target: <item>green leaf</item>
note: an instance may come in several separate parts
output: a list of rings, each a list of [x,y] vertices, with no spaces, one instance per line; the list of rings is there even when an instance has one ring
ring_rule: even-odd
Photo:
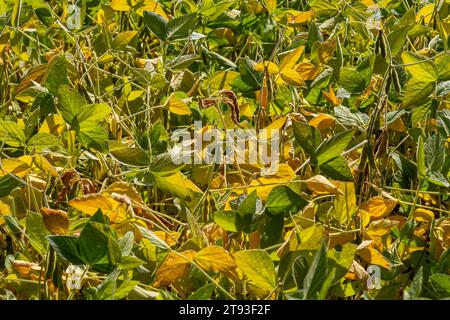
[[[210,283],[203,286],[190,295],[187,299],[188,300],[209,300],[214,290],[214,284],[213,284]]]
[[[96,222],[88,222],[84,227],[80,235],[79,239],[80,255],[85,263],[92,266],[97,263],[107,254],[108,248],[108,237],[101,231],[95,226]]]
[[[49,234],[44,224],[42,216],[38,213],[31,211],[27,213],[26,220],[26,230],[31,243],[34,248],[41,254],[45,254],[47,249],[47,241],[45,237]]]
[[[354,134],[354,130],[348,130],[350,131],[345,131],[337,134],[325,141],[320,145],[315,153],[315,157],[312,162],[319,166],[337,157],[343,153],[352,139]]]
[[[145,263],[144,261],[136,257],[132,256],[123,256],[119,262],[118,267],[122,270],[128,270],[136,268],[140,266]]]
[[[405,88],[405,92],[404,96],[402,100],[402,105],[405,107],[418,106],[428,101],[428,97],[434,92],[436,86],[435,82],[426,82],[415,79],[411,79],[413,80],[408,81]]]
[[[266,251],[262,250],[245,250],[243,251],[239,251],[234,254],[235,259],[237,264],[239,268],[244,274],[247,277],[249,284],[262,289],[270,293],[276,286],[276,275],[274,265],[269,255]]]
[[[321,165],[320,164],[320,169],[323,174],[330,178],[340,181],[353,181],[353,176],[346,160],[344,156],[339,156],[335,158]]]
[[[235,232],[240,231],[238,224],[237,219],[239,216],[238,212],[234,211],[216,211],[214,214],[214,222],[219,226],[225,230],[231,232]]]
[[[149,240],[152,244],[161,249],[167,250],[171,248],[170,247],[166,242],[161,239],[151,231],[141,226],[137,226],[143,237]]]
[[[122,163],[129,166],[142,167],[146,167],[150,165],[150,159],[147,152],[143,149],[134,147],[130,148],[125,146],[121,144],[118,146],[112,143],[110,145],[110,153],[113,158]]]
[[[167,32],[168,22],[160,15],[153,12],[145,11],[144,12],[144,22],[148,29],[157,37],[161,40],[166,40],[167,38]]]
[[[301,197],[296,193],[286,186],[277,186],[273,188],[268,197],[266,204],[266,210],[272,215],[277,215],[281,214],[283,215],[289,212],[295,214],[306,206],[309,203]]]
[[[16,122],[0,120],[0,142],[4,142],[4,143],[13,147],[18,147],[24,145],[26,140],[25,132],[20,128]]]
[[[80,112],[87,103],[83,96],[82,96],[77,92],[71,89],[67,85],[63,85],[58,88],[58,109],[61,113],[62,116],[66,123],[71,124],[76,115]]]
[[[309,155],[314,155],[315,151],[322,141],[322,138],[319,130],[312,126],[302,122],[296,121],[292,121],[294,137],[297,142],[304,151]]]
[[[7,175],[0,177],[0,198],[3,197],[8,196],[14,189],[25,186],[24,185],[24,183],[23,183],[16,178],[11,176],[12,175]]]
[[[49,66],[49,68],[46,74],[45,85],[48,90],[52,95],[57,96],[59,87],[63,85],[69,85],[68,75],[67,68],[67,61],[63,55],[53,58]]]
[[[318,298],[319,293],[322,286],[326,279],[327,275],[327,255],[326,250],[325,243],[323,240],[322,244],[316,254],[306,276],[304,280],[303,287],[305,291],[305,300],[314,299]]]
[[[245,197],[243,201],[241,203],[238,209],[238,212],[241,217],[246,217],[244,216],[250,215],[250,216],[256,213],[257,213],[257,204],[258,200],[257,195],[255,190]]]
[[[150,172],[156,173],[173,174],[179,171],[183,168],[184,164],[175,164],[173,160],[172,162],[172,157],[171,155],[167,153],[163,153],[163,154],[156,155],[152,160],[150,164],[150,169],[149,167]]]
[[[105,122],[105,118],[106,118],[110,115],[111,111],[111,107],[104,103],[100,103],[102,104],[95,104],[83,106],[83,109],[78,112],[76,116],[77,119],[79,124],[81,124],[86,121],[96,122],[101,123],[101,122]]]
[[[167,39],[174,40],[180,39],[187,38],[194,28],[196,23],[196,14],[194,13],[181,16],[168,21],[167,26]]]
[[[338,251],[334,248],[328,251],[327,255],[328,257],[328,266],[335,269],[335,276],[332,283],[334,283],[338,281],[346,275],[352,264],[355,256],[357,246],[351,243],[347,243],[342,246],[341,251]]]
[[[406,300],[415,300],[420,297],[422,291],[423,281],[423,267],[421,266],[416,273],[413,279],[409,285],[405,290],[403,293],[403,299]]]
[[[357,94],[361,94],[365,89],[366,85],[366,80],[363,74],[353,69],[343,67],[340,71],[339,82],[339,83],[344,89],[351,93]]]
[[[137,31],[125,31],[120,33],[114,38],[114,39],[112,43],[112,48],[115,50],[125,50],[128,45],[133,41],[138,33]]]
[[[404,26],[390,33],[387,37],[392,56],[395,57],[400,53],[407,39],[408,32],[410,28],[410,26]]]
[[[80,257],[79,248],[79,241],[78,237],[70,236],[59,236],[54,235],[50,236],[45,237],[58,254],[70,263],[77,265],[82,265],[84,264]]]
[[[103,127],[97,122],[93,121],[84,121],[79,124],[79,129],[77,130],[78,136],[80,142],[83,146],[88,148],[92,148],[104,153],[107,153],[109,148],[108,145],[108,138],[109,138],[107,130]]]
[[[120,275],[120,271],[115,271],[108,275],[108,277],[96,288],[95,293],[95,300],[119,300],[124,298],[135,288],[139,281],[135,281],[129,280],[124,281],[118,280],[118,276]]]
[[[39,132],[33,136],[28,140],[27,144],[27,148],[31,153],[34,149],[34,152],[38,153],[42,153],[46,151],[46,149],[54,148],[55,146],[62,147],[63,147],[63,143],[54,135],[49,133],[43,132]]]
[[[446,298],[450,297],[450,275],[438,273],[431,275],[429,279],[431,284],[431,285],[438,296],[442,298]]]

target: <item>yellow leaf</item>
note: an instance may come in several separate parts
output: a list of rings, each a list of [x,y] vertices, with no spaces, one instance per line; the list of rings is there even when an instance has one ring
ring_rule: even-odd
[[[373,241],[363,241],[363,242],[357,249],[357,254],[365,261],[370,264],[378,265],[386,268],[389,269],[391,268],[391,264],[377,249],[373,248],[373,247],[371,243]]]
[[[319,49],[319,57],[320,61],[324,64],[328,62],[333,56],[336,49],[337,41],[336,39],[331,39],[333,40],[328,40],[322,43],[322,44]]]
[[[155,13],[161,15],[164,19],[168,20],[168,18],[161,5],[157,2],[153,0],[144,0],[142,6],[137,9],[136,12],[139,16],[143,16],[143,12],[146,11],[154,12]]]
[[[332,106],[337,106],[341,104],[342,103],[342,99],[337,97],[334,91],[332,86],[330,84],[329,88],[329,92],[323,91],[323,95]]]
[[[274,75],[279,73],[279,70],[276,64],[272,62],[268,61],[262,61],[264,62],[257,63],[254,68],[255,68],[255,70],[259,72],[264,72],[266,69],[269,74]]]
[[[42,215],[44,224],[48,231],[54,234],[63,234],[67,233],[69,226],[69,218],[66,212],[61,210],[57,210],[43,207],[40,211]]]
[[[306,63],[301,63],[297,66],[296,70],[300,77],[303,81],[310,80],[314,80],[320,74],[321,70],[320,68],[310,63],[304,62]]]
[[[101,25],[105,23],[106,24],[108,24],[108,21],[112,20],[114,16],[115,12],[114,11],[111,7],[104,7],[100,9],[99,10],[97,13],[97,22]]]
[[[270,140],[272,137],[273,131],[275,132],[281,130],[285,124],[287,119],[287,117],[282,117],[274,121],[270,124],[264,128],[266,132],[266,136],[261,133],[259,134],[258,138],[261,140]],[[281,133],[279,133],[280,138],[281,137]]]
[[[277,0],[265,0],[266,6],[267,9],[269,13],[273,13],[277,6]]]
[[[177,96],[172,95],[168,100],[167,104],[169,111],[175,114],[182,115],[187,115],[191,114],[191,112],[186,103],[181,99],[176,97]]]
[[[114,193],[115,194],[119,194],[120,195],[125,196],[133,202],[131,203],[137,204],[141,206],[145,206],[145,204],[141,197],[139,193],[133,185],[127,182],[123,181],[118,181],[120,182],[115,182],[107,187],[105,190],[101,192],[104,196],[105,195],[112,197]]]
[[[307,185],[310,190],[317,194],[343,194],[341,190],[338,188],[325,177],[321,175],[317,175],[312,177],[307,180]]]
[[[201,194],[202,192],[195,184],[180,172],[178,172],[172,175],[166,176],[155,174],[154,177],[156,186],[163,191],[172,194],[172,195],[188,201],[193,199],[195,196],[195,194]]]
[[[431,20],[435,6],[434,2],[426,5],[420,9],[416,16],[416,23],[419,23],[423,18],[423,20],[425,24],[429,24],[431,21]]]
[[[398,201],[396,200],[384,198],[380,196],[377,196],[370,199],[366,202],[360,205],[360,209],[367,211],[372,219],[379,219],[391,213],[397,205]]]
[[[154,234],[170,246],[171,246],[177,243],[177,240],[180,234],[177,232],[172,232],[168,233],[163,231],[154,231]]]
[[[422,208],[416,208],[412,216],[418,221],[429,223],[431,223],[435,218],[434,212],[433,211]]]
[[[355,186],[353,182],[340,182],[338,181],[334,183],[341,192],[341,193],[336,196],[334,205],[335,209],[332,213],[342,225],[347,225],[353,218],[357,213],[358,209],[356,203],[356,197]]]
[[[30,169],[30,166],[24,161],[19,159],[13,158],[9,158],[11,159],[5,158],[7,159],[2,159],[0,163],[0,176],[4,176],[9,174],[13,174],[18,177],[23,178],[26,176]]]
[[[101,209],[103,213],[109,217],[110,221],[114,222],[118,216],[120,212],[121,207],[124,208],[123,204],[114,200],[110,197],[99,193],[95,193],[93,194],[89,194],[73,199],[68,202],[69,205],[89,215],[94,215],[98,209]]]
[[[321,113],[316,116],[316,117],[309,121],[310,125],[315,127],[321,131],[324,131],[329,128],[335,125],[335,118],[332,116],[327,114]]]
[[[290,23],[297,24],[304,24],[309,22],[315,17],[316,13],[314,10],[308,10],[310,11],[305,11],[296,13],[293,15],[289,21]]]
[[[54,167],[43,155],[35,153],[33,157],[34,164],[45,173],[49,173],[50,175],[54,177],[58,177],[59,175],[55,168]]]
[[[181,278],[185,277],[189,269],[190,264],[192,260],[195,256],[196,252],[192,250],[187,250],[180,253],[174,252],[170,252],[160,266],[156,274],[154,285],[156,287],[166,286],[171,284]]]
[[[284,57],[281,62],[279,67],[280,73],[280,75],[285,77],[291,81],[296,81],[301,83],[302,81],[299,75],[295,70],[295,65],[296,67],[297,62],[303,53],[305,47],[301,46],[293,50]],[[276,83],[282,84],[283,82],[280,78],[279,76]]]
[[[248,188],[248,194],[256,190],[258,197],[262,199],[263,201],[266,200],[271,190],[277,185],[283,184],[288,182],[296,177],[295,173],[289,165],[282,163],[284,164],[279,164],[278,172],[272,175],[262,176],[253,180],[250,184],[251,187]]]
[[[354,241],[356,238],[356,233],[340,232],[339,233],[335,233],[329,234],[329,247],[330,249],[335,247],[338,245],[342,245],[346,243]]]
[[[400,117],[396,119],[393,122],[388,125],[388,128],[399,132],[406,132],[407,130],[407,129],[403,122],[401,118]]]
[[[39,133],[50,133],[59,136],[62,134],[66,127],[64,119],[59,115],[50,115],[46,117],[39,130]]]
[[[301,85],[305,82],[304,81],[299,73],[295,70],[294,70],[287,69],[280,73],[282,80],[284,80],[286,83],[296,85]]]
[[[126,11],[131,11],[132,8],[128,0],[111,0],[110,7],[117,11],[123,11],[128,12]]]
[[[207,247],[199,251],[195,257],[195,261],[200,267],[209,272],[220,272],[224,273],[229,272],[233,270],[237,267],[236,263],[229,253],[223,248],[218,246],[210,246],[212,247]]]
[[[259,289],[257,292],[260,292],[260,298],[271,292],[276,286],[277,280],[274,265],[268,253],[263,250],[242,250],[234,253],[234,257],[239,268],[247,278],[249,284]]]

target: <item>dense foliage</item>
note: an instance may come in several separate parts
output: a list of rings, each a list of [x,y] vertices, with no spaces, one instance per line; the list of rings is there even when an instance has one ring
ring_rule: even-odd
[[[450,297],[450,152],[448,145],[450,134],[450,0],[391,0],[202,0],[157,1],[153,0],[0,0],[0,298],[7,299],[438,299]],[[238,163],[235,152],[225,163],[173,162],[174,155],[182,152],[172,135],[179,128],[197,137],[213,129],[253,129],[272,151],[277,143],[281,152],[274,172],[261,163]],[[276,143],[259,134],[264,127],[281,131],[280,139]],[[193,155],[203,160],[206,145]]]

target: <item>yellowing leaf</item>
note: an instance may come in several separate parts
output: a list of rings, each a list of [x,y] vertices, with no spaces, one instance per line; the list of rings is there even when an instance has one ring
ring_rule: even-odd
[[[284,164],[279,164],[278,170],[275,174],[264,176],[257,178],[250,183],[250,187],[248,189],[248,194],[256,190],[257,196],[263,200],[267,199],[270,192],[275,186],[288,182],[296,177],[295,173],[289,165],[282,163]]]
[[[201,194],[202,192],[195,184],[180,172],[168,176],[155,174],[154,177],[156,185],[158,188],[175,196],[187,201],[192,200],[195,196],[195,194]]]
[[[277,65],[272,62],[268,61],[264,61],[264,62],[257,63],[255,66],[255,70],[259,72],[264,72],[266,69],[269,74],[274,75],[279,73],[279,69],[278,69]]]
[[[331,212],[342,225],[347,225],[351,221],[358,211],[356,197],[355,186],[353,182],[334,182],[340,191],[340,194],[337,195],[334,202],[335,210]]]
[[[307,179],[307,185],[309,189],[317,194],[339,194],[339,193],[343,194],[341,190],[340,190],[332,183],[325,177],[321,175],[317,175]]]
[[[113,194],[118,194],[124,196],[125,196],[132,201],[132,203],[144,206],[145,204],[140,195],[136,189],[133,185],[127,182],[123,181],[118,181],[120,182],[115,182],[107,187],[103,192],[102,190],[102,194],[105,195],[113,197]]]
[[[265,0],[266,6],[267,9],[269,13],[273,13],[274,9],[275,10],[277,6],[277,0]]]
[[[319,56],[320,62],[324,64],[328,62],[333,56],[336,49],[337,41],[336,39],[331,39],[333,40],[328,40],[322,43],[319,49]]]
[[[131,11],[132,8],[128,0],[111,0],[110,7],[117,11],[123,11],[128,12],[126,11]]]
[[[99,193],[89,194],[73,199],[68,202],[69,205],[89,215],[94,215],[98,209],[101,209],[103,213],[109,217],[110,221],[115,221],[119,214],[121,207],[124,209],[125,208],[122,203],[116,201],[110,197]]]
[[[195,262],[202,268],[209,272],[220,272],[225,273],[229,272],[233,270],[237,267],[236,263],[229,253],[223,248],[218,246],[210,246],[212,247],[207,247],[199,251],[195,257]]]
[[[45,173],[47,173],[54,177],[58,177],[59,175],[55,168],[43,155],[36,153],[33,157],[34,164],[39,168]]]
[[[377,196],[370,199],[366,202],[360,205],[360,209],[367,211],[372,219],[379,219],[391,213],[397,205],[398,201],[396,200],[384,198],[380,196]]]
[[[433,211],[427,209],[421,208],[416,208],[413,214],[414,219],[415,219],[418,221],[429,223],[430,223],[434,220],[435,216],[433,212]]]
[[[179,233],[177,232],[173,232],[167,233],[163,231],[161,231],[157,230],[159,231],[154,231],[154,234],[170,246],[171,246],[177,243],[177,238],[179,237]]]
[[[403,52],[401,56],[402,60],[405,65],[405,69],[410,73],[412,77],[408,82],[415,81],[422,83],[431,83],[436,81],[437,77],[435,67],[433,63],[429,61],[426,61],[424,57],[419,55],[408,52]]]
[[[309,121],[309,124],[315,127],[321,131],[324,131],[329,128],[335,125],[335,118],[332,116],[327,114],[321,113],[316,116],[316,117]]]
[[[297,62],[303,53],[305,46],[300,46],[292,51],[283,58],[280,64],[279,69],[280,71],[279,76],[276,80],[278,84],[283,84],[285,80],[295,84],[301,84],[303,81],[298,73],[295,69]]]
[[[295,24],[304,24],[309,22],[315,17],[316,13],[315,11],[311,10],[307,11],[306,11],[295,13],[289,20],[289,22]]]
[[[263,250],[246,250],[237,252],[234,255],[237,264],[239,268],[247,278],[249,283],[250,284],[262,290],[261,298],[270,293],[276,287],[276,275],[273,263],[268,253]]]
[[[40,211],[42,215],[44,224],[48,231],[54,234],[63,234],[67,233],[69,226],[69,218],[66,212],[61,210],[57,210],[48,208],[41,208]]]
[[[332,106],[337,106],[341,104],[342,103],[342,99],[337,97],[334,91],[332,86],[330,84],[329,91],[330,92],[323,91],[323,95]]]
[[[161,15],[164,19],[168,20],[168,18],[161,5],[157,2],[153,0],[144,0],[143,5],[136,10],[136,13],[141,16],[143,16],[143,12],[146,11],[154,12],[155,13]]]
[[[39,130],[39,133],[50,133],[55,135],[58,136],[62,134],[66,127],[64,119],[59,115],[50,115],[46,117]]]
[[[370,264],[378,265],[386,268],[389,269],[391,268],[391,263],[376,249],[371,245],[371,241],[364,241],[357,249],[357,254],[365,261]]]
[[[180,253],[174,252],[170,252],[160,266],[157,271],[155,280],[154,285],[156,287],[160,287],[169,285],[182,278],[185,277],[189,269],[190,264],[192,260],[195,256],[196,252],[192,250],[187,250]]]
[[[286,123],[287,117],[282,117],[274,121],[270,124],[264,128],[266,132],[266,135],[264,135],[261,133],[260,133],[258,138],[264,140],[269,140],[272,138],[273,132],[279,132],[279,136],[281,137],[281,133],[280,131]]]
[[[0,177],[3,176],[10,174],[13,174],[18,177],[23,178],[26,176],[30,169],[30,166],[24,161],[19,159],[13,158],[6,158],[1,160],[0,165]]]
[[[310,63],[301,63],[297,66],[296,70],[300,77],[303,81],[310,80],[314,80],[320,74],[321,70],[319,67],[317,67]]]
[[[175,114],[182,115],[187,115],[191,114],[191,112],[186,103],[181,99],[176,97],[177,96],[173,96],[171,97],[170,97],[167,104],[169,111]]]
[[[416,16],[416,23],[419,23],[423,18],[423,20],[425,24],[429,24],[431,21],[431,20],[435,6],[434,2],[426,5],[420,9]]]

